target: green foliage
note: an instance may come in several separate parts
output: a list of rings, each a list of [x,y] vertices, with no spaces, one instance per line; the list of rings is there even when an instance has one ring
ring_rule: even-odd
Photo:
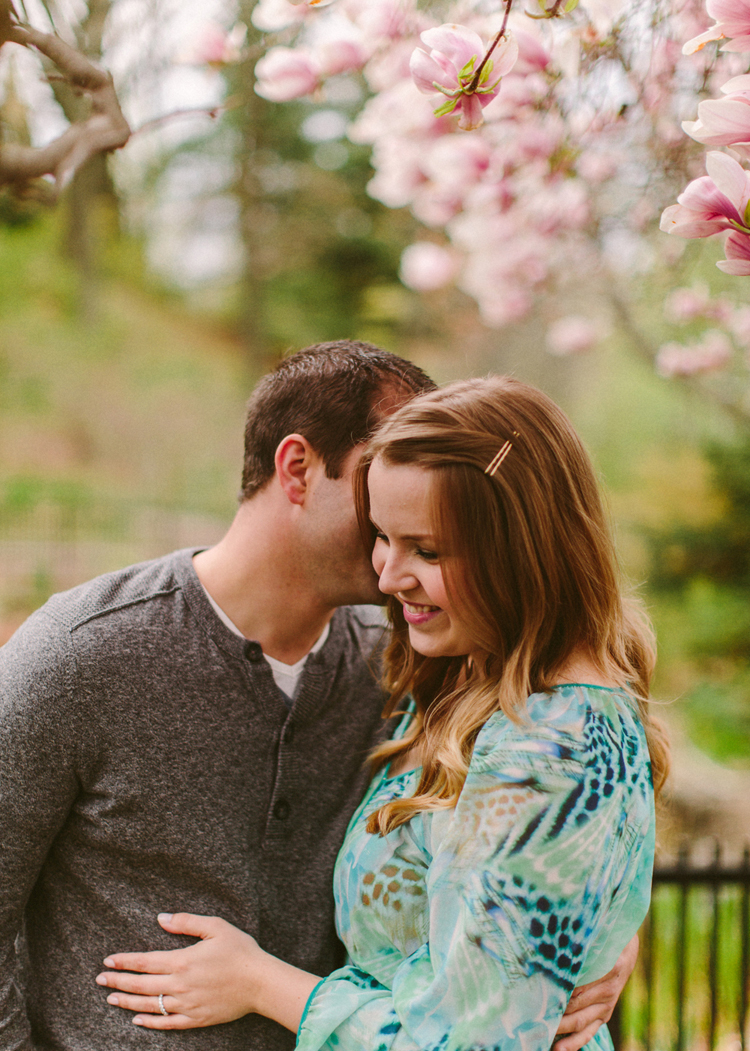
[[[686,710],[695,740],[700,743],[701,748],[722,762],[732,765],[747,766],[750,759],[748,742],[750,741],[750,669],[746,665],[738,665],[725,681],[718,675],[699,681],[690,692],[685,701]]]
[[[721,518],[700,526],[679,525],[653,533],[651,537],[653,556],[652,585],[658,589],[683,588],[686,582],[699,578],[744,589],[745,599],[750,599],[750,438],[745,437],[738,442],[728,445],[714,442],[707,446],[705,454],[711,469],[714,488],[723,507]]]
[[[0,189],[0,226],[15,227],[27,227],[34,222],[38,214],[38,206],[33,202],[21,200],[11,189]]]
[[[731,444],[712,442],[706,449],[719,514],[698,526],[681,523],[648,531],[652,558],[651,585],[655,593],[656,620],[662,637],[679,651],[667,655],[685,661],[692,671],[682,697],[682,706],[695,740],[719,760],[750,764],[750,440],[746,437]]]
[[[21,475],[0,480],[0,514],[8,516],[29,512],[43,504],[52,504],[72,513],[84,512],[92,505],[92,490],[80,481],[54,477],[50,478]]]

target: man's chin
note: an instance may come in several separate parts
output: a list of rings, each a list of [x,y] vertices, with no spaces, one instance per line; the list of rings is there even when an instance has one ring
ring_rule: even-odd
[[[385,607],[387,602],[387,597],[377,589],[375,591],[367,592],[362,592],[358,594],[349,596],[340,605],[371,605]]]
[[[377,578],[370,582],[363,582],[361,587],[356,588],[350,587],[339,605],[366,605],[385,606],[388,597],[382,593],[378,587]]]

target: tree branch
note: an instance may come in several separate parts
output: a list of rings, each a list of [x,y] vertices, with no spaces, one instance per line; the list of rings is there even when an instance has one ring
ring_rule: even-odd
[[[750,409],[746,408],[743,403],[718,390],[710,384],[703,382],[699,376],[680,376],[673,379],[679,381],[682,386],[701,398],[710,402],[726,413],[745,431],[750,427]],[[653,367],[658,351],[636,323],[628,306],[616,292],[610,290],[609,299],[621,328],[640,357]]]
[[[13,22],[17,20],[11,0],[0,0],[0,48],[7,40],[11,39],[11,35],[13,30]]]
[[[91,100],[91,115],[86,119],[73,124],[57,139],[41,149],[11,144],[0,146],[0,186],[10,184],[22,192],[33,179],[46,175],[54,176],[56,192],[62,190],[70,181],[78,168],[94,155],[120,148],[125,145],[130,136],[130,128],[122,113],[111,76],[57,36],[40,32],[32,27],[18,24],[10,0],[0,0],[0,45],[10,42],[35,49],[52,61],[70,85]]]

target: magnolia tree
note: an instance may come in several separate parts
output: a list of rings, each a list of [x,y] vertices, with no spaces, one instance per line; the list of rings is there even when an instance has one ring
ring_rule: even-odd
[[[743,292],[711,296],[705,286],[679,287],[680,256],[688,238],[723,237],[726,258],[717,263],[729,275],[750,275],[750,179],[742,164],[750,155],[750,0],[529,0],[320,0],[307,3],[226,0],[227,24],[247,9],[261,38],[255,90],[270,101],[335,98],[336,80],[358,78],[368,96],[346,131],[352,141],[370,146],[374,174],[367,191],[390,208],[409,208],[425,231],[403,254],[400,273],[406,286],[426,292],[454,284],[475,299],[485,324],[498,327],[522,319],[535,308],[546,319],[549,351],[566,356],[591,349],[613,324],[620,326],[663,375],[684,378],[725,404],[744,423],[750,422],[745,361],[750,345],[750,308],[739,303]],[[8,0],[0,0],[0,38],[41,50],[72,83],[92,97],[92,116],[41,152],[5,146],[0,153],[0,183],[48,172],[61,184],[89,153],[122,145],[128,134],[109,77],[55,38],[20,24]],[[663,303],[664,320],[693,338],[655,341],[629,291],[633,275],[656,287],[661,274],[678,275]],[[229,31],[206,26],[192,60],[218,70],[248,56],[242,24]]]
[[[445,4],[422,4],[415,0],[338,0],[295,4],[284,0],[259,0],[251,19],[265,36],[266,52],[256,65],[256,92],[273,101],[325,97],[330,77],[361,75],[369,96],[348,129],[350,140],[371,146],[374,174],[367,191],[390,208],[408,208],[423,225],[425,234],[402,254],[401,278],[411,288],[427,292],[453,283],[476,300],[484,323],[498,327],[525,317],[536,304],[548,321],[547,346],[555,354],[573,354],[592,348],[612,324],[620,324],[661,373],[703,383],[703,374],[724,370],[737,376],[750,345],[750,310],[725,296],[712,298],[703,286],[672,290],[663,306],[668,321],[703,333],[692,344],[678,340],[660,346],[641,331],[625,292],[631,275],[674,266],[685,243],[657,232],[659,215],[669,201],[660,228],[682,239],[728,233],[721,269],[730,274],[750,275],[750,178],[740,162],[750,155],[750,0],[707,0],[664,0],[453,0]],[[746,423],[750,415],[743,384],[708,382],[706,390]],[[591,308],[581,290],[595,290],[602,307]],[[699,144],[729,148],[705,155]]]

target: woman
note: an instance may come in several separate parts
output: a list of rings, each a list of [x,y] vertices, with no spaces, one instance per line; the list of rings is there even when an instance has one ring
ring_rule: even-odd
[[[215,996],[231,1001],[238,1014],[256,1010],[295,1031],[303,1051],[381,1049],[549,1048],[573,987],[606,973],[647,914],[653,855],[653,785],[660,788],[666,773],[666,746],[646,704],[653,659],[650,632],[639,610],[621,595],[613,551],[591,464],[567,418],[544,394],[510,378],[465,381],[417,398],[388,419],[357,470],[357,499],[361,525],[373,538],[373,563],[390,602],[394,630],[386,670],[392,710],[411,693],[413,704],[396,737],[373,756],[377,774],[348,831],[334,873],[338,928],[351,963],[322,981],[268,955],[241,931],[228,935],[233,968],[217,961]],[[176,988],[166,996],[166,1010],[187,1010],[193,991]],[[588,1046],[612,1047],[604,1027]]]

